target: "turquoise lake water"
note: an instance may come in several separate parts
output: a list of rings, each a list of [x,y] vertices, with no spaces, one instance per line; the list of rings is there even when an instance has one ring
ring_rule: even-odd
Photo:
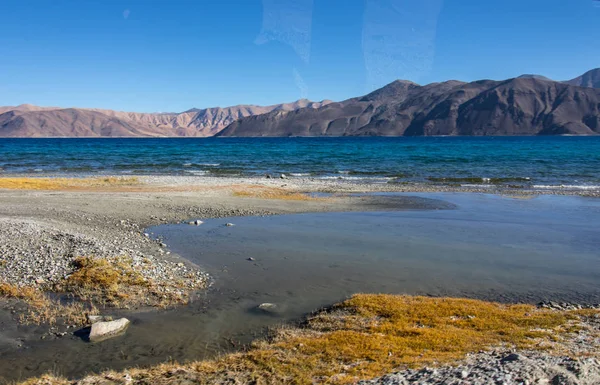
[[[258,176],[270,173],[284,173],[294,177],[339,178],[354,180],[368,180],[381,183],[423,183],[495,185],[546,188],[554,186],[576,189],[600,189],[600,137],[438,137],[416,138],[349,138],[180,138],[46,139],[0,139],[0,173],[48,175],[65,174],[89,175],[104,174],[196,175],[221,176]]]

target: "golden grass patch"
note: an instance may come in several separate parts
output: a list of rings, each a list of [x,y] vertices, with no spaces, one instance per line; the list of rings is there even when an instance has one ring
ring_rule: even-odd
[[[140,183],[137,177],[106,177],[84,178],[51,178],[43,177],[39,178],[33,177],[2,177],[0,180],[0,189],[42,190],[72,190],[103,187],[104,188],[131,186],[135,186]]]
[[[98,310],[91,304],[76,302],[68,304],[62,304],[58,299],[52,299],[45,293],[41,289],[29,286],[17,286],[6,283],[0,283],[0,296],[7,298],[12,298],[22,300],[26,306],[25,312],[21,313],[19,318],[20,322],[27,324],[47,324],[54,325],[60,320],[69,325],[82,325],[86,323],[87,314],[94,314]]]
[[[289,190],[282,188],[259,186],[246,186],[242,187],[236,186],[232,186],[233,196],[267,199],[288,200],[306,201],[317,200],[321,200],[324,198],[319,198],[313,197],[307,194]]]
[[[270,340],[255,342],[247,352],[229,354],[217,359],[186,364],[165,364],[146,369],[135,368],[127,370],[134,384],[172,384],[184,382],[202,384],[226,383],[285,384],[303,384],[322,383],[345,384],[382,375],[400,368],[451,363],[464,357],[466,353],[498,346],[544,349],[543,341],[560,338],[561,333],[566,333],[569,326],[588,313],[562,312],[538,309],[529,305],[510,305],[463,299],[359,294],[329,310],[310,316],[302,327],[280,328]],[[86,378],[85,384],[124,384],[124,373],[108,372],[103,374]],[[44,380],[31,380],[23,384],[65,384],[64,379],[45,376]]]
[[[187,292],[176,289],[183,284],[176,281],[171,282],[172,287],[164,287],[156,284],[151,280],[146,279],[140,271],[133,268],[132,258],[126,257],[111,258],[77,257],[73,263],[75,270],[57,287],[57,289],[75,294],[81,299],[93,301],[105,305],[124,307],[142,305],[165,307],[175,304],[187,303]]]

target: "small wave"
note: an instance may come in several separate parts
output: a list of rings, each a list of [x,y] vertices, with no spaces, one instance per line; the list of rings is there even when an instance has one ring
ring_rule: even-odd
[[[192,166],[192,163],[184,163],[183,165],[184,167],[188,167]]]
[[[288,175],[295,177],[300,177],[309,176],[312,174],[308,173],[291,173]]]
[[[367,181],[372,182],[374,183],[378,181],[382,182],[383,181],[387,181],[395,179],[396,178],[386,177],[375,178],[373,177],[365,177],[343,176],[320,176],[322,177],[318,177],[315,179],[330,180],[346,180]]]
[[[492,184],[496,185],[508,183],[513,182],[527,182],[531,181],[531,177],[428,177],[427,179],[432,182],[453,183],[481,184]]]
[[[534,185],[533,187],[537,189],[563,189],[584,190],[600,190],[600,185]]]
[[[220,166],[220,163],[201,163],[198,165],[202,166],[215,167]]]
[[[496,186],[488,184],[461,184],[461,187],[476,188],[492,188],[496,187]]]
[[[350,171],[341,170],[337,171],[339,174],[349,174],[352,172]]]
[[[195,175],[202,176],[207,174],[208,173],[207,171],[199,170],[188,170],[185,172]]]

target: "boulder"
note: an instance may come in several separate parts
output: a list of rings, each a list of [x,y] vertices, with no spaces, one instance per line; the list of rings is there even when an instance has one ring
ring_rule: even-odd
[[[110,338],[114,337],[124,332],[131,322],[127,318],[122,318],[114,321],[100,322],[93,323],[90,330],[89,338],[90,342],[98,342]]]

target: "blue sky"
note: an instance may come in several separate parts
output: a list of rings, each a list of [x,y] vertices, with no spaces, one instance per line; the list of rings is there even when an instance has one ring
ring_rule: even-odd
[[[452,79],[468,81],[484,78],[503,79],[526,73],[539,73],[558,80],[570,79],[600,65],[600,2],[591,0],[506,0],[502,1],[462,0],[251,0],[188,1],[134,0],[64,1],[1,0],[0,47],[0,105],[32,104],[48,106],[90,107],[145,112],[183,111],[187,109],[240,104],[273,104],[302,98],[341,100],[366,93],[398,78],[412,80],[421,84]]]

